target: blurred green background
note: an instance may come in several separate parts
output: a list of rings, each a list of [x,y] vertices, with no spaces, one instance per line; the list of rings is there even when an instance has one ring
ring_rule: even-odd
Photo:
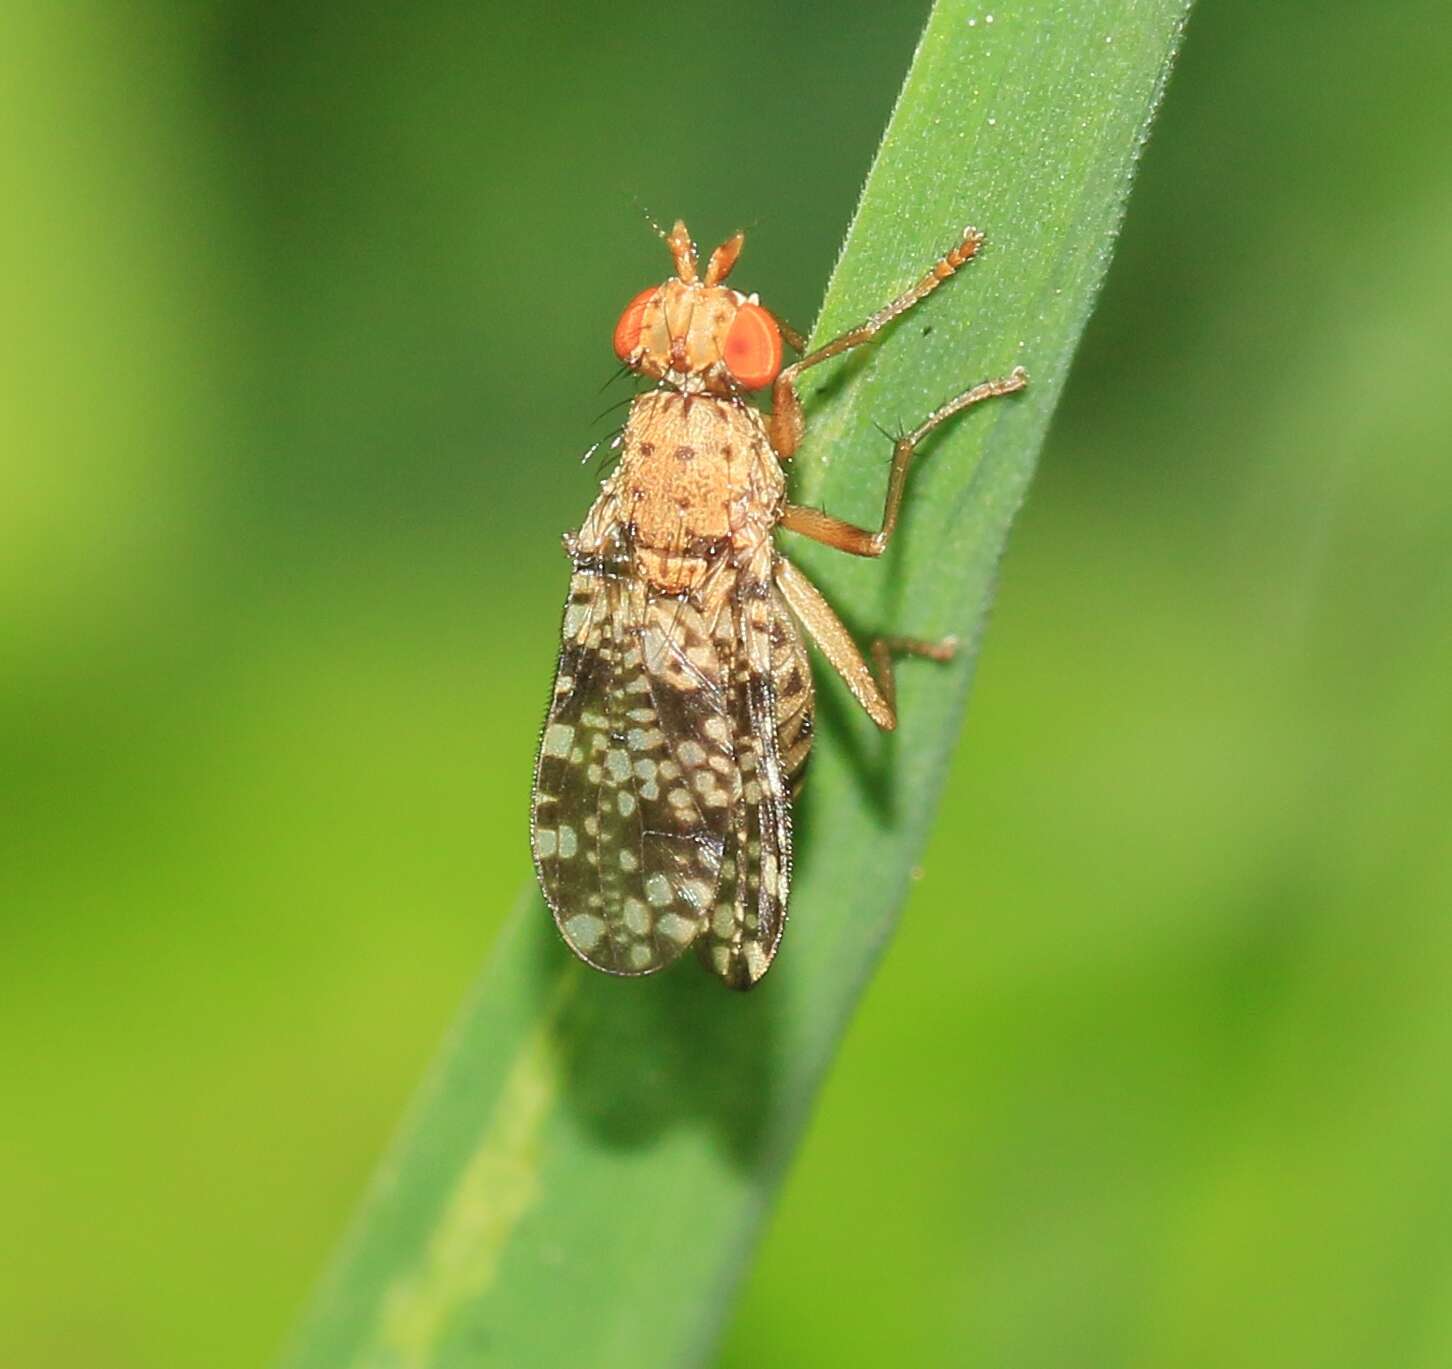
[[[637,203],[713,237],[748,226],[742,282],[807,327],[927,5],[791,5],[622,3],[541,7],[91,3],[0,14],[0,818],[0,1364],[255,1366],[276,1350],[527,873],[525,796],[566,573],[557,538],[584,510],[594,476],[575,459],[603,431],[615,312],[664,266]],[[848,1040],[735,1318],[723,1364],[1427,1365],[1452,1363],[1452,442],[1452,183],[1444,5],[1203,0],[1141,173],[1123,240],[1007,563],[950,794],[903,925]]]

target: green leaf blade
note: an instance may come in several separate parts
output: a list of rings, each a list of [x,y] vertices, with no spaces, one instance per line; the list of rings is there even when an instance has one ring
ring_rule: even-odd
[[[857,998],[886,942],[927,834],[956,737],[998,560],[1111,251],[1126,192],[1186,14],[1183,0],[1105,0],[1068,7],[1044,0],[987,13],[949,0],[935,6],[829,288],[816,337],[848,327],[910,282],[972,222],[990,236],[982,257],[862,352],[820,368],[806,388],[810,431],[793,476],[795,497],[871,525],[880,513],[888,445],[874,425],[912,424],[959,388],[1022,363],[1033,377],[1027,393],[981,406],[935,434],[911,480],[898,539],[882,563],[860,563],[784,537],[783,549],[808,570],[856,630],[959,636],[970,647],[948,668],[914,661],[900,671],[901,731],[880,738],[820,671],[822,733],[798,819],[800,857],[788,932],[778,964],[755,993],[730,995],[689,964],[646,982],[615,982],[572,961],[533,894],[518,909],[286,1360],[291,1369],[416,1369],[519,1364],[678,1365],[709,1361],[734,1290]]]

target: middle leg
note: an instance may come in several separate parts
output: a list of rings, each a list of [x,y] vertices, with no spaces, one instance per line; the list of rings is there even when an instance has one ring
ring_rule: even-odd
[[[848,553],[865,557],[879,557],[888,545],[896,527],[909,468],[917,447],[932,431],[949,418],[978,402],[1024,389],[1029,379],[1022,367],[1016,367],[1008,376],[982,382],[950,400],[932,413],[910,433],[898,439],[894,447],[881,527],[876,530],[863,528],[807,506],[787,504],[783,510],[780,526]]]

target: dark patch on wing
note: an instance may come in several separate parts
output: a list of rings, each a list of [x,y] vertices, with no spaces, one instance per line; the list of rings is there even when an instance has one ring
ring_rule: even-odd
[[[651,598],[639,581],[593,566],[578,568],[571,582],[555,689],[537,764],[532,828],[535,861],[543,890],[565,941],[584,961],[614,974],[639,975],[658,970],[677,958],[705,927],[714,899],[735,788],[720,661],[698,611],[685,601]]]

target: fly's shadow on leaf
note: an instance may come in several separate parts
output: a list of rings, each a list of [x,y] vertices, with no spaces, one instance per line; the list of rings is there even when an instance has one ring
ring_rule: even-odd
[[[845,759],[851,782],[861,793],[884,825],[890,825],[896,808],[895,779],[893,763],[894,737],[865,722],[859,707],[838,682],[826,679],[826,671],[823,667],[817,674],[816,710],[818,745],[832,745]],[[816,804],[809,781],[795,804],[799,848],[809,848]]]
[[[777,1048],[782,993],[774,990],[773,977],[749,992],[726,990],[686,952],[678,962],[658,973],[636,979],[606,975],[575,961],[540,904],[534,914],[537,981],[542,1001],[558,987],[562,972],[575,980],[552,1025],[555,1051],[562,1067],[564,1104],[577,1124],[604,1145],[622,1149],[646,1149],[678,1127],[704,1127],[733,1165],[747,1172],[760,1164],[765,1120],[773,1115],[780,1069]]]

